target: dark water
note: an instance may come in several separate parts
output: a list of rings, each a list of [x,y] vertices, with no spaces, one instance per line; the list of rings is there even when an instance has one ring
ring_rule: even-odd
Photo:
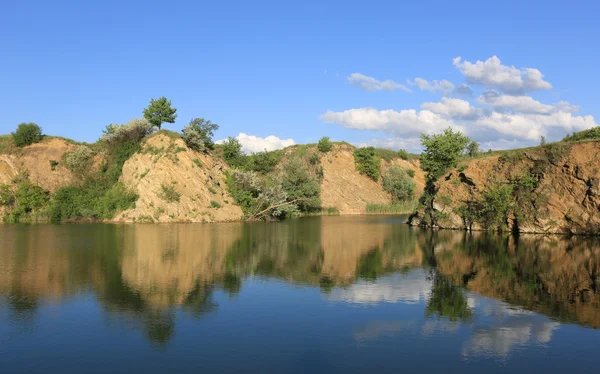
[[[472,235],[450,231],[423,231],[403,226],[401,217],[315,217],[279,223],[176,225],[74,225],[0,226],[0,373],[135,372],[508,372],[596,372],[600,371],[600,248],[594,241],[553,237]]]

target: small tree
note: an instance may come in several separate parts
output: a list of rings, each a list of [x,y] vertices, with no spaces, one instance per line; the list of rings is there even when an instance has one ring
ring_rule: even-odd
[[[428,180],[435,180],[445,174],[448,169],[456,166],[467,145],[471,140],[459,131],[454,131],[450,128],[446,128],[443,133],[434,135],[421,134],[421,142],[424,148],[421,157],[421,167],[428,175]]]
[[[238,139],[231,137],[227,137],[229,138],[221,143],[221,147],[223,151],[223,157],[228,164],[233,167],[240,167],[243,163],[244,156],[241,150],[242,146]]]
[[[468,156],[473,157],[479,156],[478,155],[482,152],[480,152],[479,143],[475,141],[470,141],[472,142],[469,142],[466,148],[466,152]]]
[[[329,137],[324,136],[324,137],[321,138],[318,143],[318,150],[321,152],[326,153],[330,151],[332,149],[333,145]]]
[[[405,201],[413,197],[416,186],[415,182],[411,178],[406,171],[397,166],[390,167],[383,176],[383,188],[392,195],[393,201]]]
[[[190,122],[182,131],[182,137],[189,148],[199,152],[207,152],[215,148],[212,138],[215,132],[220,126],[202,118],[193,118]]]
[[[42,141],[42,131],[41,127],[34,123],[22,123],[17,126],[16,132],[12,133],[14,144],[18,147],[22,147],[36,143]]]
[[[146,118],[137,118],[129,121],[125,125],[113,124],[107,125],[103,132],[101,139],[110,145],[116,145],[127,141],[140,142],[145,137],[153,132],[155,128]]]
[[[177,116],[177,109],[171,107],[171,101],[166,99],[164,96],[156,100],[151,98],[149,106],[143,110],[143,114],[146,119],[154,126],[161,128],[162,123],[174,123]]]
[[[380,162],[379,158],[375,154],[375,147],[366,147],[364,148],[355,149],[354,156],[356,167],[359,172],[368,176],[375,181],[379,180],[380,172]]]

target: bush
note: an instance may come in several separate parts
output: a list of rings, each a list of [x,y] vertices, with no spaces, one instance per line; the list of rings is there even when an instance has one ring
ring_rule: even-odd
[[[287,194],[288,201],[298,200],[295,204],[301,212],[308,212],[320,209],[321,201],[319,197],[320,193],[320,183],[311,175],[307,166],[300,158],[292,158],[285,166],[281,182],[283,188]]]
[[[506,228],[508,221],[508,215],[512,207],[513,199],[512,194],[513,186],[508,184],[503,184],[495,182],[486,187],[482,194],[478,209],[476,209],[477,218],[485,228],[502,231]]]
[[[228,139],[219,144],[223,151],[223,157],[227,164],[233,167],[239,167],[243,165],[245,161],[245,156],[242,152],[242,146],[238,139],[232,137],[228,137]]]
[[[41,127],[34,123],[22,123],[17,126],[16,132],[12,133],[14,144],[18,147],[22,147],[33,144],[41,141],[43,137]]]
[[[216,201],[212,200],[211,199],[210,204],[211,208],[218,209],[222,207],[221,204]]]
[[[408,160],[410,158],[410,154],[405,150],[403,149],[401,149],[397,152],[399,157],[404,160]]]
[[[212,139],[214,132],[220,127],[216,124],[213,124],[211,121],[200,118],[193,118],[190,122],[182,131],[182,137],[188,147],[198,152],[208,152],[214,149],[214,144]]]
[[[281,159],[282,153],[281,151],[273,151],[269,152],[265,150],[266,151],[256,153],[251,155],[248,160],[247,168],[254,171],[262,173],[268,173],[273,171]]]
[[[586,140],[600,140],[600,126],[596,126],[592,128],[587,130],[586,130],[574,133],[571,135],[566,136],[563,140],[563,141],[570,142]]]
[[[2,184],[4,185],[0,185],[0,206],[5,206],[9,207],[13,205],[15,200],[15,197],[10,185]]]
[[[332,148],[333,147],[333,143],[331,142],[329,137],[324,136],[318,141],[318,145],[317,146],[319,151],[325,153],[329,152]]]
[[[179,202],[180,200],[181,194],[175,190],[174,186],[172,185],[162,184],[161,186],[161,190],[159,193],[159,197],[165,201],[170,203],[173,202]]]
[[[144,138],[154,132],[157,129],[149,121],[143,118],[129,120],[125,125],[113,124],[107,125],[103,133],[101,140],[113,146],[120,143],[127,142],[139,142]]]
[[[354,154],[354,158],[357,170],[362,174],[366,175],[375,181],[379,180],[380,172],[380,162],[379,158],[375,156],[375,147],[366,147],[364,148],[360,148],[355,150]]]
[[[84,145],[80,145],[72,152],[66,153],[64,157],[65,164],[71,171],[79,173],[83,173],[89,169],[93,154],[93,151],[88,147]]]
[[[407,169],[405,170],[408,176],[412,178],[414,178],[415,174],[415,171],[411,169]]]
[[[410,199],[413,197],[416,186],[415,182],[409,177],[406,171],[396,166],[389,168],[383,176],[383,188],[392,195],[393,201],[405,201]]]

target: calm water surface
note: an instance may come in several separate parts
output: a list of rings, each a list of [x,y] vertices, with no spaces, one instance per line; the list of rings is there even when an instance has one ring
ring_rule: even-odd
[[[0,373],[97,372],[356,372],[599,372],[600,363],[600,247],[596,241],[536,236],[495,236],[449,231],[424,231],[401,224],[403,217],[316,217],[277,223],[259,223],[152,225],[0,225]]]

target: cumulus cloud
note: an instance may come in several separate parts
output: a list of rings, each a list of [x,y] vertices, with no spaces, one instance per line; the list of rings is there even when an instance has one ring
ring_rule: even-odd
[[[484,61],[477,60],[474,64],[468,61],[463,61],[461,57],[457,57],[453,59],[453,63],[465,77],[469,83],[492,87],[499,89],[504,92],[511,94],[516,94],[538,90],[548,90],[552,88],[551,84],[543,79],[543,75],[538,69],[530,68],[517,68],[513,66],[502,65],[501,61],[496,55]]]
[[[473,92],[469,85],[463,84],[461,84],[461,85],[455,88],[453,92],[454,95],[465,96],[469,97],[473,96]]]
[[[474,121],[476,125],[494,129],[502,134],[509,135],[519,139],[538,140],[542,135],[546,135],[548,128],[560,128],[568,132],[579,131],[591,128],[598,125],[592,116],[575,116],[571,113],[561,112],[555,112],[548,115],[532,114],[506,114],[494,112],[487,116]]]
[[[451,120],[429,110],[425,110],[417,111],[412,109],[399,111],[391,110],[378,110],[374,108],[358,108],[340,112],[328,111],[321,115],[321,119],[327,123],[335,123],[347,128],[366,130],[376,130],[396,135],[404,135],[424,133],[430,134],[440,132],[446,128],[451,127],[464,132],[465,128],[456,124]]]
[[[402,84],[396,82],[392,80],[388,80],[380,81],[372,77],[367,76],[359,73],[352,73],[348,78],[348,82],[354,85],[356,85],[367,91],[392,91],[401,90],[407,92],[412,92],[409,88]]]
[[[393,149],[396,150],[403,149],[412,152],[419,153],[421,149],[421,142],[420,137],[417,136],[413,137],[390,137],[384,138],[372,139],[368,141],[356,143],[355,146],[360,147],[373,146],[379,148]]]
[[[329,300],[340,301],[356,304],[399,303],[398,302],[413,304],[427,300],[431,296],[432,281],[428,279],[425,272],[416,270],[404,276],[398,275],[391,277],[378,280],[377,283],[357,283],[347,288],[341,289],[335,288],[329,296]]]
[[[439,91],[445,94],[453,91],[455,87],[454,84],[447,80],[443,80],[439,81],[438,80],[434,80],[430,82],[424,79],[420,78],[415,78],[414,81],[408,81],[409,84],[416,86],[422,91],[426,91],[435,92]]]
[[[242,146],[242,151],[247,154],[264,151],[264,150],[271,151],[284,148],[295,144],[294,139],[281,139],[275,136],[269,136],[262,138],[256,136],[243,133],[239,133],[239,135],[235,137],[240,143]],[[224,140],[216,141],[217,145],[225,141]]]
[[[554,106],[545,104],[535,100],[532,97],[524,95],[517,96],[503,95],[494,90],[487,90],[476,100],[481,104],[490,106],[496,109],[503,110],[507,109],[515,112],[545,114],[549,114],[557,109]]]
[[[421,108],[438,114],[447,116],[451,118],[463,119],[467,120],[471,119],[475,119],[482,113],[481,109],[473,107],[469,102],[461,99],[443,97],[440,102],[427,102],[422,104]]]

